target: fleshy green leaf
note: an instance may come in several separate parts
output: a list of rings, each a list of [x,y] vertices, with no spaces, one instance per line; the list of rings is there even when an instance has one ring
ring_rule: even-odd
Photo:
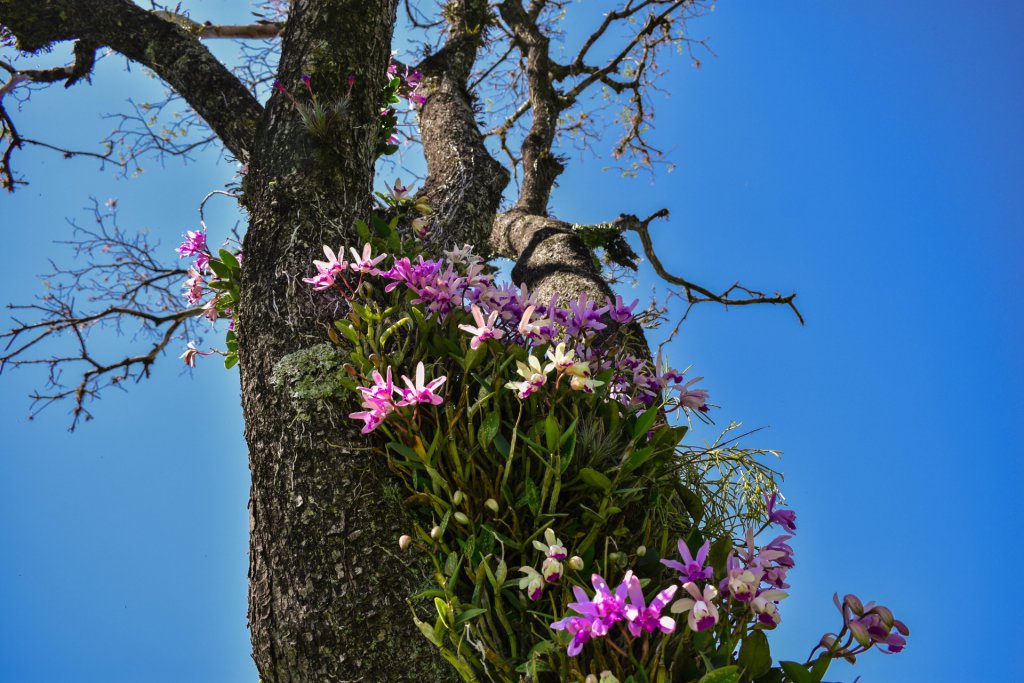
[[[789,661],[782,661],[780,664],[790,683],[817,683],[814,677],[807,668],[797,662]]]
[[[739,654],[739,664],[743,666],[748,677],[757,678],[768,670],[771,666],[771,657],[769,644],[766,636],[762,630],[753,630],[743,641]]]
[[[740,673],[737,666],[731,665],[707,673],[700,679],[699,683],[737,683],[740,678]]]
[[[490,444],[497,434],[500,424],[500,414],[497,412],[491,412],[486,416],[477,432],[477,437],[481,446],[486,449]]]
[[[592,468],[587,467],[580,469],[579,476],[583,482],[592,487],[606,491],[610,490],[612,486],[612,481],[605,475]]]

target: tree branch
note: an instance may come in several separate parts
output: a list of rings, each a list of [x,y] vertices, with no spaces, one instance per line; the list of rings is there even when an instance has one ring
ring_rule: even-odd
[[[423,72],[427,99],[420,111],[420,128],[428,175],[420,194],[435,210],[430,239],[441,245],[459,245],[463,243],[486,244],[509,174],[489,153],[477,123],[473,104],[467,84],[487,27],[493,23],[486,0],[459,0],[448,5],[448,33],[443,47],[416,67]]]
[[[686,318],[693,306],[705,302],[713,302],[727,306],[742,306],[760,304],[782,305],[789,306],[802,325],[806,323],[795,303],[796,293],[785,295],[777,293],[770,295],[745,287],[738,282],[734,283],[720,293],[716,293],[705,287],[669,272],[662,263],[656,251],[649,230],[650,223],[657,219],[669,217],[668,209],[662,209],[644,219],[640,219],[634,215],[623,214],[609,225],[614,228],[635,232],[639,236],[644,253],[656,273],[666,282],[680,287],[680,293],[689,304],[681,319]],[[735,297],[733,293],[739,293],[740,297]]]
[[[170,11],[160,10],[152,13],[180,26],[193,35],[202,39],[253,39],[266,40],[279,38],[283,31],[285,26],[284,22],[260,21],[253,24],[239,25],[214,25],[209,22],[199,23],[184,15]]]
[[[16,47],[25,52],[39,52],[58,42],[76,40],[89,45],[104,45],[151,69],[185,99],[210,126],[229,150],[240,160],[247,159],[262,107],[240,81],[203,46],[198,38],[180,26],[139,7],[128,0],[0,0],[0,21],[17,39]]]
[[[127,379],[140,380],[148,376],[151,367],[174,338],[193,338],[197,331],[195,321],[202,308],[183,308],[179,286],[188,273],[184,268],[163,266],[153,257],[154,249],[143,234],[129,235],[116,225],[116,202],[111,201],[104,212],[94,200],[92,209],[97,228],[85,228],[74,224],[74,239],[64,242],[86,262],[71,268],[60,268],[51,261],[52,272],[43,278],[48,291],[31,303],[7,306],[19,316],[12,317],[13,327],[0,335],[0,372],[7,368],[44,366],[47,370],[46,390],[32,394],[31,416],[64,399],[73,400],[71,430],[83,419],[92,419],[86,404],[107,387],[118,386]],[[120,335],[130,328],[132,336],[147,338],[142,352],[105,361],[100,360],[102,345],[90,338],[91,331],[104,327]],[[74,351],[55,350],[54,344],[65,337],[72,337]],[[76,374],[77,380],[69,384],[63,380],[67,371]]]
[[[529,92],[529,105],[532,111],[532,124],[521,146],[523,179],[516,208],[532,214],[546,215],[548,202],[556,179],[564,169],[564,165],[551,151],[557,129],[559,113],[566,107],[560,102],[561,96],[553,85],[551,60],[549,54],[549,39],[539,28],[535,14],[528,13],[518,0],[504,0],[499,6],[501,15],[512,31],[514,42],[526,61],[526,76]],[[535,9],[539,14],[540,4]]]

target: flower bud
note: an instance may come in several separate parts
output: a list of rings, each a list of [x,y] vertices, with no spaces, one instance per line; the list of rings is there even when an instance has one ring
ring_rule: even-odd
[[[597,676],[593,674],[588,674],[585,679],[585,683],[599,683]]]
[[[577,571],[582,570],[584,566],[584,560],[579,556],[573,556],[568,562],[570,568]]]
[[[852,612],[858,616],[863,616],[864,612],[864,606],[860,599],[855,594],[847,594],[844,598],[844,605],[850,608]]]
[[[507,577],[507,565],[503,558],[502,560],[501,558],[495,571],[495,580],[499,587],[503,584]]]
[[[466,514],[460,511],[454,514],[453,517],[458,524],[468,524],[470,520]]]
[[[452,503],[457,506],[461,504],[464,498],[464,494],[461,490],[457,490],[452,497]]]
[[[636,553],[637,557],[644,557],[646,554],[647,550],[646,546],[642,545],[636,549]]]
[[[407,535],[402,535],[398,541],[400,549],[404,550],[408,549],[412,542],[411,536]]]
[[[601,672],[599,683],[619,683],[619,680],[608,670]]]
[[[887,608],[881,605],[877,605],[867,612],[877,614],[888,631],[891,630],[895,621],[893,613]]]
[[[435,525],[431,530],[429,536],[430,534],[431,539],[436,540],[441,536],[441,528]]]
[[[607,556],[610,562],[617,565],[624,566],[626,562],[626,557],[624,553],[620,552],[612,552]]]
[[[866,625],[859,620],[851,620],[849,626],[851,633],[860,645],[864,647],[868,647],[871,645],[872,641],[870,634]]]
[[[489,498],[485,501],[484,505],[495,514],[498,514],[499,510],[500,510],[498,501],[493,498]]]

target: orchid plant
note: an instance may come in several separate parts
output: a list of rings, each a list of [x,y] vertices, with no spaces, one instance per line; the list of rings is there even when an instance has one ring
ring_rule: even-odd
[[[422,238],[429,233],[430,208],[399,182],[378,196],[390,216],[357,223],[361,247],[327,247],[304,281],[340,316],[328,334],[345,371],[334,379],[351,399],[336,408],[358,422],[406,488],[414,522],[398,541],[399,549],[424,554],[435,584],[410,598],[417,627],[466,681],[574,681],[592,683],[675,681],[709,683],[817,683],[837,657],[850,661],[873,647],[892,654],[905,647],[908,629],[887,609],[849,595],[836,602],[843,619],[840,631],[823,636],[806,661],[774,664],[766,635],[780,623],[794,561],[790,541],[796,531],[795,512],[780,506],[775,474],[757,459],[764,452],[717,444],[701,450],[683,444],[691,417],[707,418],[710,394],[658,355],[652,359],[636,355],[630,324],[637,320],[636,301],[539,298],[525,287],[496,281],[494,268],[466,246],[429,256]],[[189,233],[179,253],[195,256],[214,272],[234,273],[223,251],[215,258],[205,246],[205,235]],[[194,275],[186,284],[186,295],[199,299]],[[192,363],[200,353],[194,346],[185,354]],[[772,526],[785,532],[764,540]]]

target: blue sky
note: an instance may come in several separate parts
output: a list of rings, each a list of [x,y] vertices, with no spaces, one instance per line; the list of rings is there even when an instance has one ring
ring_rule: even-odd
[[[667,206],[673,217],[654,229],[667,266],[707,285],[724,286],[738,278],[753,286],[798,291],[806,327],[782,310],[697,308],[669,352],[673,362],[702,374],[719,409],[716,422],[768,428],[746,443],[783,450],[784,490],[798,513],[797,566],[774,645],[776,657],[801,659],[821,634],[837,625],[830,595],[849,591],[890,606],[913,629],[909,648],[897,657],[868,653],[854,670],[836,667],[831,680],[918,683],[1024,679],[1024,670],[1009,657],[1024,634],[1009,597],[1024,554],[1012,535],[1022,519],[1018,490],[1022,467],[1015,429],[1022,417],[1021,270],[1024,160],[1023,8],[1014,3],[985,3],[983,11],[950,1],[874,2],[851,3],[722,3],[694,31],[707,34],[716,53],[699,71],[675,61],[666,84],[673,97],[659,103],[656,136],[678,165],[674,173],[626,180],[590,160],[570,165],[553,199],[558,216],[577,222],[604,221],[626,211],[642,215]],[[211,365],[188,377],[172,355],[158,365],[153,380],[103,397],[94,421],[69,435],[61,408],[27,422],[27,394],[40,379],[25,371],[0,377],[0,599],[0,679],[7,681],[255,681],[245,622],[248,474],[236,375]],[[231,166],[150,164],[140,177],[121,181],[90,164],[27,150],[19,160],[32,185],[0,201],[10,254],[0,277],[5,300],[21,301],[40,289],[36,277],[67,233],[65,217],[84,219],[88,197],[118,197],[121,225],[151,228],[170,250],[181,231],[196,227],[198,201],[232,175]],[[110,61],[91,86],[43,93],[23,116],[23,127],[80,143],[99,138],[112,124],[97,118],[130,96],[145,100],[156,86],[138,72],[123,74]],[[211,231],[228,230],[237,218],[224,203],[212,209]],[[637,296],[645,296],[654,280],[644,272]]]

